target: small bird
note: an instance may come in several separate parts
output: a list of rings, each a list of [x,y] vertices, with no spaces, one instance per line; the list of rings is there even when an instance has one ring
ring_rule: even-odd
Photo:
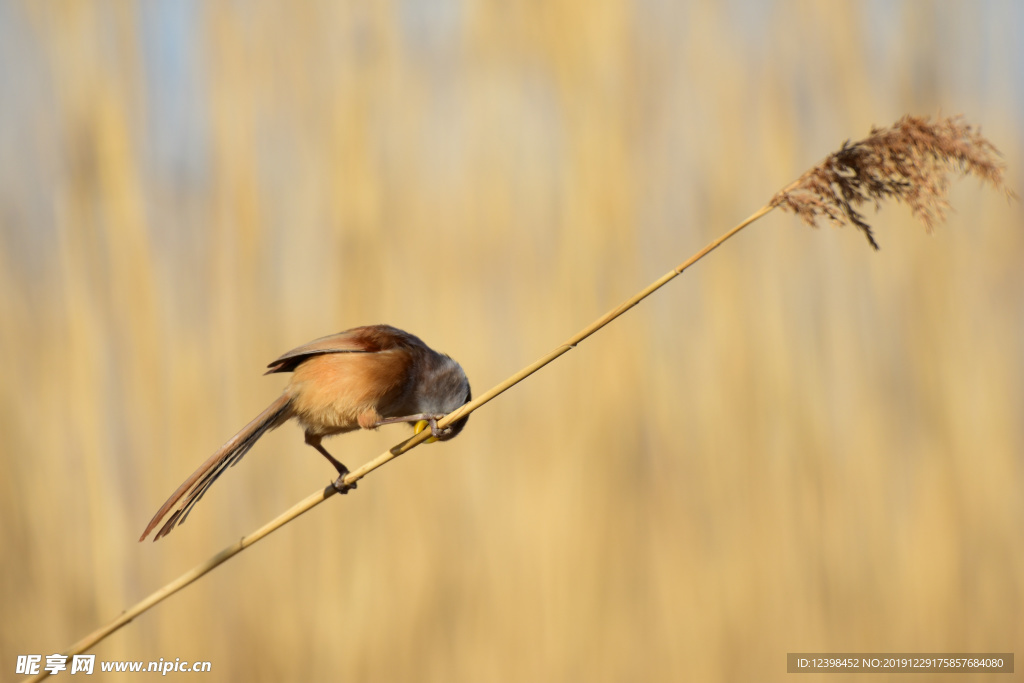
[[[343,494],[353,487],[342,483],[349,470],[321,445],[323,437],[400,422],[414,423],[417,433],[430,426],[433,440],[448,440],[458,435],[468,421],[468,415],[440,430],[436,421],[471,400],[471,390],[465,372],[455,360],[430,348],[417,337],[387,324],[358,327],[318,339],[287,352],[268,365],[267,373],[292,372],[291,380],[282,395],[213,454],[184,481],[155,514],[140,538],[142,542],[177,504],[176,508],[157,533],[154,541],[168,534],[178,524],[183,523],[196,503],[227,467],[236,464],[262,435],[295,417],[305,432],[305,442],[321,453],[337,470],[339,477],[335,484]]]

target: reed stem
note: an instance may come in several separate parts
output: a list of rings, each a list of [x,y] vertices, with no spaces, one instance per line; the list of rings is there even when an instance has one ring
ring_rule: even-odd
[[[142,614],[273,532],[334,495],[338,491],[332,484],[300,501],[271,521],[225,548],[154,592],[131,607],[116,618],[83,638],[62,653],[66,656],[80,654],[93,647]],[[743,229],[772,210],[773,206],[765,205],[749,217],[707,245],[688,259],[574,335],[561,345],[439,421],[438,426],[443,427],[460,418],[471,413],[575,347],[581,342],[629,310]],[[391,448],[344,477],[344,484],[352,484],[425,441],[431,436],[431,430],[424,430]],[[43,671],[26,681],[41,681],[49,677],[49,672]]]

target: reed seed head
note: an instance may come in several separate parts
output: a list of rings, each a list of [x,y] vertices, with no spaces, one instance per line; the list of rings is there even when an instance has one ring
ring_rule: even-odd
[[[940,118],[933,123],[928,117],[905,116],[889,128],[873,128],[869,136],[857,142],[845,141],[842,147],[773,198],[770,205],[794,213],[806,224],[816,228],[818,218],[824,217],[836,225],[851,223],[863,232],[873,248],[879,248],[860,208],[867,203],[873,203],[877,211],[882,200],[892,198],[908,205],[914,215],[930,231],[934,225],[944,219],[949,205],[946,199],[949,183],[949,172],[955,170],[964,175],[974,175],[998,189],[1004,189],[1008,197],[1016,196],[1004,186],[1003,172],[1005,168],[998,150],[974,127],[964,122],[961,117]]]

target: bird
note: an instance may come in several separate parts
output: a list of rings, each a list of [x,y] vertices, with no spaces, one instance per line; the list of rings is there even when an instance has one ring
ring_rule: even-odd
[[[294,418],[305,432],[305,443],[313,447],[335,467],[339,475],[334,485],[343,494],[356,485],[343,483],[349,469],[325,449],[321,442],[325,437],[395,423],[413,423],[416,434],[429,426],[433,434],[427,441],[444,441],[456,437],[466,425],[468,415],[441,429],[436,421],[473,399],[464,369],[449,356],[433,350],[414,335],[385,324],[358,327],[314,340],[287,352],[269,364],[266,374],[292,372],[290,381],[283,393],[196,469],[158,509],[139,540],[143,541],[163,521],[153,540],[158,540],[183,523],[198,501],[228,466],[236,465],[262,435]]]

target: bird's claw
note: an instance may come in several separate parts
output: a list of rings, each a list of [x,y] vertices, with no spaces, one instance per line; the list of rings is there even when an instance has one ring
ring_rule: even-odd
[[[431,437],[426,440],[425,443],[430,443],[441,440],[449,435],[451,431],[451,427],[443,428],[439,428],[436,421],[440,419],[445,415],[434,415],[432,416],[423,416],[414,426],[414,430],[416,434],[423,432],[429,426],[431,433]]]
[[[344,482],[347,473],[341,475],[331,483],[333,487],[339,494],[346,494],[349,490],[357,489],[357,483],[353,482],[350,484]]]
[[[439,428],[437,424],[437,420],[445,416],[441,415],[441,416],[429,418],[428,421],[431,431],[433,437],[439,440],[443,437],[447,436],[451,433],[452,429],[451,427]]]

